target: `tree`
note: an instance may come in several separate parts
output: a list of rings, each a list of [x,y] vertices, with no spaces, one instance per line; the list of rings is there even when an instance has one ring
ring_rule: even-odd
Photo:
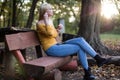
[[[13,0],[12,3],[12,26],[14,26],[15,28],[16,24],[16,17],[17,19],[16,14],[16,8],[17,10],[16,0]]]
[[[7,5],[7,0],[6,0],[2,2],[0,2],[1,5],[0,8],[1,6],[0,11],[0,18],[2,15],[3,19],[3,21],[1,17],[0,19],[0,27],[3,26],[1,27],[7,26],[5,24],[6,16],[5,18],[6,14],[5,10]]]
[[[117,0],[113,0],[119,13],[120,14],[119,2],[118,4],[119,1]]]
[[[111,52],[113,52],[109,49],[104,45],[102,43],[100,39],[100,35],[99,37],[100,33],[101,19],[100,13],[101,9],[100,11],[101,7],[101,0],[82,0],[82,4],[81,17],[80,16],[81,20],[80,21],[78,35],[79,35],[83,36],[97,52],[102,55],[102,54],[106,54]]]
[[[32,4],[29,15],[26,26],[26,28],[31,28],[34,17],[34,12],[36,5],[38,1],[39,0],[33,0]]]

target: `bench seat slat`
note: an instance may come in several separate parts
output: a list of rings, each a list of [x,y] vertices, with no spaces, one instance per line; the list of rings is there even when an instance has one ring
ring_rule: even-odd
[[[28,71],[27,72],[29,75],[34,74],[34,75],[39,73],[40,74],[46,73],[50,71],[55,68],[57,68],[65,64],[66,63],[67,63],[71,60],[71,56],[63,57],[57,57],[45,56],[47,57],[43,57],[30,61],[26,61],[28,62],[23,63],[24,68]]]

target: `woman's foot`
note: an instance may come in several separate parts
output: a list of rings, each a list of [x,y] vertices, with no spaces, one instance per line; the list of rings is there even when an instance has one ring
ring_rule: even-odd
[[[104,66],[103,65],[108,63],[111,59],[112,58],[105,59],[107,58],[102,58],[101,56],[97,55],[93,58],[97,61],[96,62],[98,67]]]
[[[95,76],[91,74],[91,69],[89,67],[88,70],[84,69],[85,73],[84,78],[83,80],[95,80]]]

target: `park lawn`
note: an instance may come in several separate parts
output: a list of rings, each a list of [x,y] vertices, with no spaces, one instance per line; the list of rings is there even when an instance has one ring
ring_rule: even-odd
[[[102,34],[100,35],[101,39],[101,40],[103,43],[104,44],[108,47],[112,49],[112,50],[119,51],[120,51],[120,34],[111,34],[105,33],[107,34]],[[120,54],[119,53],[119,55],[120,55]]]
[[[117,43],[117,42],[120,42],[120,34],[108,34],[108,33],[105,33],[105,34],[100,34],[100,37],[102,41],[110,41],[115,43],[116,42]],[[116,42],[116,41],[118,41]]]

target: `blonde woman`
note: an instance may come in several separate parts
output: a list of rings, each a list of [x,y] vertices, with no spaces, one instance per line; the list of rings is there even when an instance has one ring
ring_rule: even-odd
[[[37,23],[37,30],[41,44],[43,48],[47,55],[52,56],[63,57],[75,54],[76,53],[77,53],[79,60],[79,61],[84,69],[85,73],[84,78],[84,80],[93,80],[96,78],[91,74],[91,70],[89,66],[88,67],[88,63],[87,59],[86,54],[88,54],[96,60],[98,67],[102,66],[102,65],[107,63],[110,60],[108,59],[103,58],[98,55],[97,54],[91,46],[86,42],[84,38],[81,37],[68,40],[60,44],[57,42],[56,38],[58,35],[58,33],[61,27],[62,27],[61,23],[57,28],[58,29],[55,29],[52,18],[53,14],[53,10],[51,5],[47,3],[42,3],[44,4],[41,4],[39,12],[39,21]]]

